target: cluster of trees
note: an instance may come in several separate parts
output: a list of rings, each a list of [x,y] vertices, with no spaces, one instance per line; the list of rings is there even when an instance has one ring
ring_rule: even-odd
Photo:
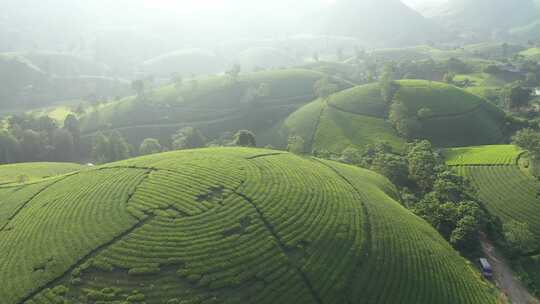
[[[52,119],[46,116],[36,116],[28,114],[22,115],[15,115],[7,119],[7,127],[0,131],[0,163],[28,162],[39,161],[72,161],[77,159],[80,151],[80,131],[79,122],[75,115],[71,114],[67,116],[62,126]]]
[[[135,155],[148,155],[173,150],[194,149],[209,146],[233,146],[256,147],[256,142],[255,135],[250,130],[241,130],[230,136],[226,135],[222,138],[210,142],[197,128],[189,127],[184,127],[171,136],[170,144],[162,144],[158,139],[152,138],[147,138],[143,140],[137,150],[133,148],[119,132],[115,131],[108,133],[99,133],[95,136],[91,151],[91,156],[94,161],[98,163],[106,163],[126,159]]]
[[[391,147],[384,143],[380,143],[368,146],[364,153],[354,148],[347,148],[339,159],[344,162],[357,165],[377,172],[387,177],[400,189],[401,197],[403,204],[415,213],[426,220],[434,227],[457,249],[467,254],[474,252],[478,249],[478,243],[479,232],[488,228],[492,222],[490,217],[484,210],[476,198],[474,189],[464,178],[456,174],[444,164],[442,157],[434,150],[430,142],[424,140],[410,143],[403,155],[393,152]]]

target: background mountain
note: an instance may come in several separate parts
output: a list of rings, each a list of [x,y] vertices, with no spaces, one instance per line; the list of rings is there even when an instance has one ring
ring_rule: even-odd
[[[374,44],[397,45],[409,45],[423,43],[435,40],[441,40],[447,38],[446,33],[439,26],[399,0],[368,0],[362,1],[344,0],[338,1],[326,12],[326,30],[328,34],[358,37]]]
[[[510,1],[504,0],[451,0],[435,9],[425,13],[435,21],[451,29],[461,32],[470,32],[481,35],[485,38],[488,35],[497,38],[497,34],[504,36],[510,29],[529,24],[539,17],[538,8],[534,0],[514,0]]]

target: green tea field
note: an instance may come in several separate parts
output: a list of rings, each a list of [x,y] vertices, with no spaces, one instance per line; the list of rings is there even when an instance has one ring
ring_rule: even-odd
[[[5,304],[102,303],[354,303],[487,303],[497,303],[498,292],[427,223],[414,215],[398,203],[396,189],[385,178],[366,170],[342,164],[275,151],[243,148],[211,148],[153,155],[105,165],[25,185],[0,186],[0,297]]]

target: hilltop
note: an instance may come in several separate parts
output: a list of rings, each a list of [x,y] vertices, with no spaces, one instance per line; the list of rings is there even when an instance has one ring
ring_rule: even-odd
[[[357,37],[365,41],[379,45],[411,45],[425,43],[428,41],[440,40],[446,38],[447,34],[435,23],[427,19],[420,14],[398,0],[366,0],[362,1],[344,0],[337,0],[335,4],[326,11],[323,18],[327,20],[325,26],[325,33],[330,33],[339,36],[346,36]]]
[[[448,243],[426,222],[413,215],[398,203],[396,190],[385,178],[366,170],[336,163],[271,150],[214,148],[161,154],[114,163],[22,186],[0,187],[0,251],[0,297],[5,304],[28,303],[91,303],[103,301],[156,304],[161,303],[412,303],[416,304],[441,303],[496,303],[496,293]]]
[[[82,132],[89,140],[98,130],[119,130],[134,145],[138,146],[143,139],[150,137],[157,138],[165,142],[170,141],[170,137],[179,129],[186,126],[197,127],[209,138],[218,138],[225,132],[235,132],[241,129],[248,129],[262,136],[267,131],[297,109],[315,98],[314,88],[315,82],[327,76],[319,72],[301,69],[284,69],[241,74],[236,78],[228,76],[214,76],[201,79],[186,79],[179,85],[172,84],[147,93],[145,98],[131,97],[105,105],[86,114],[81,121]],[[337,79],[340,88],[345,88],[350,85]]]
[[[295,135],[303,137],[313,149],[340,153],[350,145],[361,149],[367,145],[379,141],[385,141],[398,150],[403,148],[405,139],[397,133],[388,118],[389,109],[381,97],[381,91],[378,84],[369,84],[356,87],[334,94],[325,101],[319,100],[305,106],[289,116],[280,127],[276,129],[276,137],[284,138]],[[407,110],[407,119],[414,119],[419,125],[411,134],[411,138],[428,139],[438,146],[460,146],[464,145],[498,143],[504,136],[504,113],[481,98],[453,86],[441,83],[421,80],[398,80],[400,87],[396,94],[396,100],[403,103]],[[421,109],[429,109],[429,115],[418,117]]]

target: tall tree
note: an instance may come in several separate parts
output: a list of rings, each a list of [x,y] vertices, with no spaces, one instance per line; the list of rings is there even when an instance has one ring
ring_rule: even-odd
[[[521,83],[514,83],[505,87],[503,93],[505,103],[509,109],[517,109],[523,107],[528,106],[531,98],[532,91],[529,89],[522,86]]]
[[[191,127],[185,127],[176,132],[172,137],[172,149],[177,150],[199,148],[205,146],[206,142],[206,139],[202,133],[198,129]]]
[[[338,85],[335,84],[330,81],[329,77],[325,77],[317,81],[314,85],[314,91],[316,96],[321,99],[326,100],[330,97],[329,96],[338,91],[339,89]]]
[[[80,144],[80,136],[81,132],[80,127],[80,123],[78,119],[75,115],[71,114],[70,114],[65,118],[64,123],[64,129],[65,129],[69,132],[70,132],[73,137],[73,140],[74,146],[77,150]]]
[[[161,145],[157,139],[153,138],[146,138],[141,144],[139,148],[139,154],[142,155],[148,155],[153,154],[160,153],[163,149]]]
[[[251,131],[245,130],[240,130],[235,134],[235,138],[234,143],[237,146],[252,147],[256,147],[256,142],[255,135]]]
[[[0,163],[11,163],[15,162],[19,159],[20,147],[18,140],[10,133],[6,130],[0,130]]]
[[[70,161],[74,159],[75,150],[74,145],[74,138],[72,134],[66,129],[56,129],[52,137],[51,144],[53,148],[51,156],[48,158],[57,161]]]

